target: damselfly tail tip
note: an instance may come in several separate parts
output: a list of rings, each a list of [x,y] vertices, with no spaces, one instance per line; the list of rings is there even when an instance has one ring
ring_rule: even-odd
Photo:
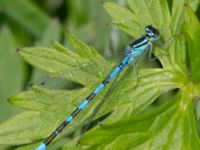
[[[45,150],[46,148],[46,144],[43,143],[39,145],[35,150]]]

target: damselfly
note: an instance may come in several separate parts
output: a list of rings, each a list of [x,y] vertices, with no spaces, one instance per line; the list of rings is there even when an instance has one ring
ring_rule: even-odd
[[[45,140],[42,144],[38,146],[35,150],[45,150],[46,148],[52,141],[65,127],[66,126],[85,108],[102,89],[104,89],[107,84],[114,78],[126,67],[130,64],[132,63],[134,67],[136,66],[138,58],[140,58],[144,52],[152,49],[152,44],[153,42],[158,40],[160,35],[159,30],[150,25],[147,25],[145,28],[146,34],[142,36],[138,39],[134,41],[125,48],[125,51],[123,59],[120,62],[107,77],[103,82],[99,84],[95,90],[85,99],[81,102],[79,106],[67,117],[66,118],[55,131],[53,131],[51,135],[47,138]]]

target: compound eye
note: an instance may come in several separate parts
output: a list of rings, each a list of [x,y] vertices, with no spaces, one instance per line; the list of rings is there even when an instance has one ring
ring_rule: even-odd
[[[151,30],[151,26],[149,25],[145,27],[145,31],[149,33]]]
[[[147,27],[145,27],[145,31],[148,32],[149,32],[149,28]]]
[[[155,37],[159,36],[158,35],[158,32],[156,30],[154,33]]]
[[[154,30],[154,36],[157,37],[159,36],[159,31],[158,30]]]
[[[156,30],[151,26],[153,25],[148,25],[145,27],[145,31],[150,35],[148,36],[155,36],[154,33]]]

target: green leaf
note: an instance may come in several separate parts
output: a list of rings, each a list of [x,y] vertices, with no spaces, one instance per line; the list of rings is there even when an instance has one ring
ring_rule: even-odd
[[[183,21],[184,9],[184,5],[185,1],[183,0],[178,1],[180,2],[175,1],[173,2],[172,13],[172,17],[170,26],[171,28],[172,33],[175,34],[178,32],[180,32],[181,28],[180,27],[184,20]]]
[[[143,32],[145,26],[149,24],[151,24],[159,28],[161,32],[162,33],[166,33],[164,34],[170,36],[168,28],[169,24],[168,24],[170,17],[167,5],[167,1],[162,2],[156,1],[134,0],[136,1],[130,0],[128,0],[128,3],[131,8],[133,12],[130,11],[116,4],[108,2],[104,4],[104,6],[108,12],[117,22],[117,26],[120,25],[119,27],[124,31],[133,36],[133,37],[137,37],[141,35]]]
[[[91,149],[97,146],[102,148],[100,149],[166,149],[170,150],[186,148],[184,149],[199,149],[200,147],[199,137],[198,136],[195,128],[193,128],[194,119],[194,115],[191,111],[187,111],[187,109],[191,110],[193,106],[191,102],[183,105],[183,101],[188,101],[188,96],[183,93],[182,96],[178,95],[175,99],[171,99],[170,101],[155,109],[142,115],[136,117],[131,116],[127,119],[122,119],[118,122],[113,124],[107,125],[101,125],[89,132],[84,136],[80,140],[81,144],[89,147],[86,149]]]
[[[6,101],[9,96],[15,94],[21,90],[23,85],[24,70],[22,61],[16,51],[16,45],[15,40],[10,30],[7,26],[3,26],[0,31],[0,66],[1,72],[0,79],[1,83],[0,90],[0,103],[1,101],[0,110],[0,114],[4,114],[5,115],[0,115],[0,121],[1,121],[9,117],[17,112],[14,108],[8,105],[7,101]]]
[[[159,1],[129,0],[128,3],[132,11],[126,9],[114,3],[104,3],[104,6],[117,22],[114,23],[126,32],[135,37],[143,33],[145,24],[152,24],[159,28],[164,40],[172,37],[172,40],[163,48],[156,47],[154,55],[159,56],[159,51],[164,51],[168,54],[158,58],[161,63],[162,67],[158,68],[139,69],[139,79],[137,87],[135,87],[136,80],[135,75],[131,67],[124,70],[115,81],[112,82],[104,91],[97,95],[88,107],[70,124],[73,128],[68,127],[64,130],[62,135],[57,138],[66,136],[70,137],[66,145],[57,142],[61,149],[166,149],[170,150],[179,149],[200,149],[200,140],[197,131],[193,102],[196,97],[200,97],[200,86],[195,84],[188,75],[188,69],[186,63],[186,38],[184,34],[177,34],[183,29],[181,21],[184,16],[183,13],[184,3],[180,1],[180,11],[177,2],[173,2],[172,13],[170,13],[167,2]],[[0,144],[28,144],[17,149],[31,149],[35,146],[35,142],[48,136],[80,103],[106,76],[114,66],[98,54],[95,49],[78,40],[74,35],[68,33],[68,40],[75,51],[70,50],[57,42],[53,43],[52,48],[40,47],[24,48],[19,51],[20,55],[28,62],[34,66],[49,73],[53,76],[66,80],[70,80],[82,84],[84,88],[69,90],[50,90],[40,86],[33,86],[32,90],[20,93],[10,98],[9,102],[16,106],[27,109],[28,110],[0,125]],[[94,111],[104,97],[105,101],[101,109],[96,115],[93,122],[93,128],[90,128],[86,134],[82,136],[77,147],[74,146],[78,139],[68,135],[72,133],[76,134],[81,130],[88,118]],[[161,98],[168,93],[167,100]],[[133,28],[135,24],[139,28]]]
[[[80,41],[69,32],[68,33],[68,38],[71,44],[76,51],[79,56],[83,58],[88,58],[88,57],[90,58],[99,56],[96,50],[95,49],[88,46],[82,42]]]
[[[200,45],[199,41],[200,37],[200,24],[198,19],[195,15],[194,13],[189,6],[186,6],[185,9],[185,17],[186,23],[184,25],[185,31],[187,35],[188,52],[190,61],[191,68],[192,78],[194,82],[199,83],[200,81],[200,72],[199,68],[200,64],[200,55],[199,51]]]
[[[137,37],[144,33],[144,27],[149,24],[151,24],[157,27],[160,31],[161,35],[166,42],[172,36],[171,32],[169,28],[170,22],[170,16],[169,9],[167,3],[167,1],[160,1],[156,0],[156,1],[135,0],[128,0],[128,3],[131,8],[133,12],[130,11],[116,4],[108,2],[103,4],[105,5],[104,6],[108,12],[114,19],[115,21],[115,25],[127,33],[134,37]],[[170,60],[164,56],[160,58],[160,60],[163,66],[166,67],[170,65]],[[167,51],[167,49],[163,48],[164,51]],[[155,52],[158,51],[156,48]]]
[[[41,38],[37,41],[35,45],[38,46],[36,45],[45,46],[51,46],[52,42],[56,41],[60,41],[61,35],[61,29],[60,24],[58,20],[55,19],[51,21],[51,22],[44,31],[41,35]],[[34,68],[34,69],[31,75],[31,81],[33,81],[41,77],[42,76],[48,75],[47,74],[47,73],[38,69]]]
[[[181,86],[181,82],[178,80],[176,75],[171,71],[173,70],[163,69],[142,69],[139,73],[139,80],[140,80],[137,86],[137,88],[135,88],[135,82],[136,82],[134,77],[135,73],[131,70],[133,69],[131,68],[120,74],[122,75],[118,78],[118,79],[116,84],[112,86],[112,90],[111,88],[106,96],[106,101],[103,106],[100,110],[97,116],[102,116],[112,111],[112,113],[107,119],[108,122],[115,122],[125,117],[133,116],[134,115],[139,113],[149,106],[153,101],[161,95],[161,94],[171,90],[171,89],[178,88]],[[159,81],[160,84],[156,83]]]
[[[73,0],[65,0],[68,5],[70,9],[67,13],[69,24],[67,21],[66,24],[67,28],[72,32],[77,35],[78,38],[82,39],[87,43],[92,45],[97,48],[99,53],[100,52],[103,56],[107,50],[109,52],[108,45],[110,41],[111,40],[117,40],[114,38],[110,37],[110,33],[116,32],[111,30],[111,28],[106,24],[110,23],[110,18],[103,8],[101,3],[92,0],[88,0],[84,1],[80,0],[75,1]]]
[[[197,100],[196,107],[196,117],[197,123],[198,133],[200,133],[200,126],[198,126],[200,123],[200,102],[198,101]]]
[[[88,80],[90,80],[94,81],[99,78],[100,78],[101,80],[103,75],[101,71],[103,71],[107,68],[102,64],[108,63],[105,59],[101,58],[99,54],[95,52],[93,48],[88,47],[84,44],[77,40],[74,36],[70,35],[69,40],[75,45],[73,46],[77,48],[77,53],[80,53],[80,54],[79,55],[74,53],[66,48],[65,48],[61,46],[56,43],[54,44],[54,48],[46,48],[42,47],[26,48],[22,49],[19,53],[21,54],[23,58],[33,65],[37,67],[42,70],[46,71],[58,76],[59,75],[70,80],[81,83],[84,85],[89,82],[92,82]],[[88,53],[88,59],[84,58],[83,53],[81,53],[80,52],[82,48],[84,49],[85,47],[85,52]]]
[[[188,3],[191,9],[196,12],[199,6],[199,1],[197,0],[188,0]]]
[[[188,5],[190,5],[195,11],[198,8],[199,4],[200,3],[196,1],[198,0],[185,0],[187,1],[183,0],[179,0],[181,1],[173,1],[172,13],[172,17],[170,25],[170,28],[173,34],[174,35],[179,32],[180,32],[181,28],[182,23],[183,25],[184,20],[185,6]]]
[[[140,27],[134,16],[135,16],[134,13],[122,7],[115,3],[108,2],[104,3],[104,5],[105,8],[112,17],[116,20],[118,24],[123,24],[123,26],[118,26],[126,32],[131,35],[135,35],[135,36],[139,35],[140,29]]]
[[[61,37],[61,26],[58,20],[57,19],[53,19],[48,25],[45,30],[44,30],[40,36],[40,40],[36,43],[36,45],[45,46],[51,46],[51,42],[58,41],[60,41]]]
[[[17,95],[10,98],[9,102],[16,106],[32,110],[19,115],[16,117],[11,119],[5,123],[0,126],[0,132],[2,136],[0,136],[1,144],[20,144],[29,143],[32,141],[45,137],[54,129],[56,125],[60,123],[66,115],[66,113],[69,114],[80,102],[85,96],[85,94],[89,94],[92,88],[103,78],[102,71],[110,70],[109,64],[107,68],[101,64],[107,64],[108,62],[104,59],[96,52],[94,54],[94,49],[87,47],[88,53],[88,58],[91,59],[82,58],[82,55],[79,55],[63,47],[57,43],[54,43],[54,48],[41,48],[37,47],[33,48],[25,48],[20,50],[19,53],[25,59],[29,62],[41,69],[45,70],[51,73],[55,76],[57,76],[83,84],[85,86],[84,89],[77,90],[71,91],[49,91],[45,89],[38,87],[33,87],[32,91],[28,91]],[[83,46],[85,45],[78,40],[74,36],[70,34],[71,41],[74,46],[78,43]],[[34,130],[24,130],[24,127],[31,129],[32,127],[38,130],[38,125],[44,132],[37,132]],[[29,122],[32,117],[38,118],[33,123]],[[52,126],[47,127],[46,124],[49,124],[50,119],[52,122]],[[13,123],[15,124],[12,129],[8,127]],[[14,138],[10,138],[17,135],[17,140]],[[52,104],[56,101],[58,101],[56,105]],[[86,116],[84,113],[84,117],[88,117],[89,113]],[[66,106],[68,106],[67,113],[66,110]],[[57,119],[54,120],[53,121],[52,117]],[[4,130],[6,126],[8,130]],[[97,77],[98,74],[102,76]],[[19,132],[21,134],[15,134]],[[51,99],[53,101],[48,101]],[[57,110],[59,107],[59,111]],[[7,143],[7,139],[9,142]],[[61,72],[59,71],[64,70]],[[23,121],[22,123],[21,118]]]
[[[39,37],[50,21],[50,17],[45,14],[37,7],[32,3],[30,1],[22,0],[14,0],[16,1],[8,0],[0,0],[0,3],[2,7],[3,7],[6,14],[14,20],[18,22],[20,24],[26,29],[30,32],[34,34],[35,36]]]

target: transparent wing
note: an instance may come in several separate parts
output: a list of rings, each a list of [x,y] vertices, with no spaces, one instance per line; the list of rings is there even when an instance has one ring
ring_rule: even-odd
[[[46,123],[46,127],[48,125],[51,130],[56,128],[58,124],[60,124],[65,118],[67,116],[79,105],[81,101],[87,97],[90,93],[101,81],[97,82],[99,80],[95,80],[94,77],[98,76],[98,70],[88,70],[84,68],[84,73],[89,74],[90,74],[91,78],[85,79],[82,81],[91,82],[91,87],[87,88],[88,87],[81,88],[77,90],[72,90],[70,91],[65,89],[68,85],[69,80],[65,77],[73,76],[77,76],[78,78],[77,74],[81,73],[82,75],[83,71],[79,71],[80,67],[78,68],[72,69],[69,73],[69,69],[65,69],[59,72],[54,73],[44,77],[29,85],[34,91],[36,91],[35,98],[36,99],[40,99],[44,102],[44,104],[47,99],[52,101],[52,105],[58,105],[51,109],[43,113],[48,113],[49,117],[51,114],[52,122],[50,122]],[[118,75],[106,88],[96,97],[95,98],[86,109],[81,112],[67,128],[63,131],[63,135],[70,135],[70,134],[75,132],[82,128],[85,124],[86,130],[87,129],[92,121],[102,116],[104,114],[102,113],[98,114],[98,116],[96,116],[103,104],[108,105],[109,105],[109,101],[107,104],[107,101],[112,100],[111,98],[107,99],[107,97],[109,97],[113,91],[113,87],[115,87],[116,82],[118,79]],[[42,94],[43,90],[36,90],[35,86],[44,89],[48,89],[49,91],[47,92],[48,96],[43,99],[45,92],[43,93]],[[65,111],[66,109],[66,113],[63,113],[63,109]],[[90,123],[87,123],[88,119],[89,117],[89,122]],[[80,80],[77,79],[78,84]],[[92,71],[95,74],[91,74]],[[62,110],[62,115],[58,115],[61,114],[61,113]],[[88,127],[86,125],[89,124]],[[105,74],[104,77],[106,77]],[[73,94],[73,99],[72,97]],[[110,106],[105,106],[108,107]]]
[[[51,90],[58,90],[73,89],[74,87],[74,85],[80,87],[84,87],[80,85],[88,85],[92,84],[96,81],[100,79],[102,75],[100,71],[99,72],[98,67],[93,67],[93,69],[90,69],[91,68],[91,64],[89,62],[88,64],[84,64],[77,66],[72,67],[74,68],[68,68],[52,73],[51,73],[36,80],[30,82],[27,87],[28,90],[32,89],[32,87],[37,86],[41,86],[39,87]],[[83,78],[86,77],[88,78]],[[88,67],[89,69],[87,69]]]
[[[29,90],[31,90],[33,87],[38,86],[42,88],[44,88],[50,90],[68,90],[76,88],[80,88],[83,87],[81,84],[68,80],[67,79],[63,77],[59,77],[52,74],[51,74],[44,76],[39,79],[32,81],[29,83],[28,84],[26,89]]]
[[[32,82],[28,85],[28,91],[23,92],[19,97],[19,98],[23,96],[23,104],[21,103],[21,107],[35,109],[37,110],[40,109],[40,116],[37,118],[41,124],[39,129],[38,127],[39,134],[43,135],[43,127],[50,133],[75,109],[80,104],[82,100],[86,98],[92,91],[102,80],[102,78],[99,80],[97,70],[87,70],[87,69],[79,71],[76,67],[70,71],[67,69],[51,74],[45,76],[39,79]],[[103,90],[90,104],[87,108],[76,117],[73,122],[68,125],[63,132],[62,136],[68,136],[78,131],[84,124],[92,113],[99,102],[99,98],[101,100],[106,91],[107,90]],[[90,78],[81,81],[91,82],[91,86],[84,86],[78,82],[81,80],[74,81],[70,81],[65,77],[67,73],[67,77],[72,76],[76,76],[84,73]],[[69,88],[69,84],[73,84],[73,88]],[[28,103],[32,103],[34,105],[27,106]],[[104,75],[105,78],[108,75]],[[94,78],[98,78],[98,80],[96,79]],[[89,73],[92,72],[93,74]],[[45,119],[50,118],[52,119]]]
[[[84,126],[83,131],[82,129],[81,135],[82,135],[86,132],[87,132],[88,129],[90,129],[90,125],[93,124],[93,121],[95,122],[94,124],[97,124],[103,120],[101,119],[97,119],[101,117],[102,116],[95,117],[101,108],[105,104],[106,106],[106,101],[109,99],[107,99],[109,95],[119,78],[120,74],[118,74],[114,80],[112,82],[108,88],[106,92],[101,100],[94,109],[91,115],[92,116],[89,116],[88,120]],[[150,50],[148,49],[145,51],[138,57],[133,61],[134,70],[132,71],[134,71],[135,79],[136,79],[135,82],[136,82],[135,85],[137,84],[138,80],[138,76],[137,72],[138,73],[136,69],[136,64],[137,66],[139,62],[140,64],[141,58]],[[96,123],[94,120],[94,119],[98,121]],[[112,71],[114,69],[113,67]],[[105,119],[104,117],[103,119]]]
[[[82,131],[81,130],[81,135],[83,135],[90,127],[90,126],[94,119],[98,119],[94,117],[96,116],[96,115],[103,105],[107,99],[107,97],[110,91],[115,84],[119,76],[119,73],[112,82],[110,86],[108,88],[103,97],[98,103],[96,107],[94,109],[91,115],[91,116],[88,117],[88,120],[85,124]],[[114,69],[113,67],[112,71]],[[98,123],[97,121],[96,125]]]

